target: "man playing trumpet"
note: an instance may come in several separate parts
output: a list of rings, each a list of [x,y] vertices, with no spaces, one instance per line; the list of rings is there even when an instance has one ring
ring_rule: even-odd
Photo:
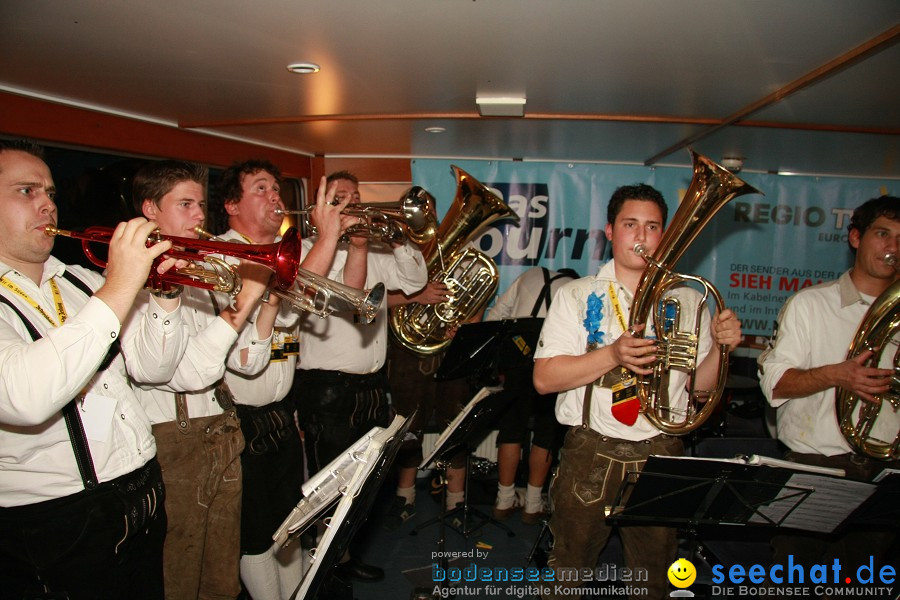
[[[278,309],[277,297],[263,303],[254,323],[248,323],[266,290],[272,272],[264,267],[246,262],[238,266],[243,286],[230,306],[228,299],[217,304],[213,292],[189,286],[164,293],[141,292],[122,335],[125,340],[138,333],[147,314],[165,326],[181,329],[187,341],[181,354],[173,353],[177,366],[173,376],[163,380],[129,368],[135,390],[151,420],[167,492],[166,504],[169,520],[163,556],[166,598],[235,597],[240,593],[239,568],[241,485],[240,454],[245,444],[230,396],[221,383],[226,367],[250,376],[261,371],[268,363],[274,322]],[[135,209],[156,222],[162,235],[197,238],[196,227],[202,226],[206,218],[207,168],[179,161],[161,161],[147,164],[133,177],[133,200]],[[181,313],[169,313],[168,304],[181,302]]]
[[[272,534],[300,500],[303,480],[303,450],[291,400],[285,398],[291,388],[298,358],[299,312],[286,302],[281,302],[271,342],[270,360],[262,372],[250,376],[228,367],[224,378],[233,396],[246,445],[241,455],[243,490],[241,513],[241,579],[253,600],[276,600],[290,598],[303,576],[300,544],[293,544],[280,551],[273,545]],[[249,160],[231,165],[222,175],[217,208],[227,213],[230,229],[219,237],[229,241],[269,244],[280,240],[284,206],[280,193],[281,172],[273,163],[261,160]],[[312,213],[319,226],[317,242],[303,254],[303,268],[323,277],[329,271],[343,227],[356,222],[354,218],[340,216],[350,197],[334,202],[334,185],[327,192],[323,181]],[[361,272],[344,271],[344,280],[359,287],[365,283],[365,262],[357,265]]]
[[[0,586],[7,597],[142,598],[158,600],[163,597],[162,552],[166,526],[165,493],[148,415],[129,385],[125,368],[163,381],[171,378],[185,342],[176,300],[168,310],[157,306],[132,319],[133,334],[118,347],[119,333],[156,260],[172,246],[169,240],[147,247],[147,238],[157,226],[141,217],[119,225],[110,237],[107,277],[81,267],[65,265],[50,255],[54,241],[45,230],[57,224],[54,181],[38,147],[21,142],[0,145],[0,335],[0,445],[3,455],[0,479]],[[175,261],[164,261],[157,270],[162,273]]]

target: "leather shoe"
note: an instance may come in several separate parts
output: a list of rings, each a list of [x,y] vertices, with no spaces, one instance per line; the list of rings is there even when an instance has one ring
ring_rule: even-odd
[[[384,579],[384,570],[375,566],[362,563],[358,558],[352,558],[345,562],[337,564],[335,568],[336,575],[345,581],[349,579],[354,579],[361,582],[377,582]]]

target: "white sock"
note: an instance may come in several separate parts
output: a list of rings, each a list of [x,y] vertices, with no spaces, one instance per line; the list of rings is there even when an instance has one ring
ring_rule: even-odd
[[[536,513],[542,511],[543,507],[542,492],[542,486],[535,486],[528,484],[526,489],[525,508],[525,512],[532,513]]]
[[[507,509],[513,507],[516,499],[515,484],[512,484],[507,486],[498,483],[498,490],[495,508],[502,509]]]
[[[402,497],[406,500],[406,504],[410,504],[414,505],[415,503],[416,494],[415,485],[407,488],[402,488],[398,487],[396,491],[396,495]]]
[[[454,492],[447,491],[446,496],[446,506],[447,510],[451,510],[455,508],[460,503],[464,502],[464,491]]]
[[[281,600],[281,592],[278,580],[279,576],[273,549],[272,547],[264,553],[257,555],[242,555],[240,561],[240,577],[250,596],[255,600]]]
[[[286,599],[290,598],[298,586],[306,571],[304,567],[303,556],[305,553],[299,543],[293,543],[284,548],[279,549],[275,555],[281,593],[281,598]]]

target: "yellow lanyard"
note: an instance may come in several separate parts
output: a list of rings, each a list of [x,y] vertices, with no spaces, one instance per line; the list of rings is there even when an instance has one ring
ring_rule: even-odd
[[[617,295],[614,286],[610,281],[608,291],[610,296],[612,307],[623,332],[627,331],[627,326],[625,321],[624,314]]]
[[[54,299],[55,309],[60,323],[55,322],[47,312],[22,289],[14,283],[10,281],[4,275],[0,280],[3,285],[22,298],[35,309],[49,322],[51,326],[56,327],[64,323],[67,318],[67,312],[57,284],[55,279],[50,278],[49,283]]]

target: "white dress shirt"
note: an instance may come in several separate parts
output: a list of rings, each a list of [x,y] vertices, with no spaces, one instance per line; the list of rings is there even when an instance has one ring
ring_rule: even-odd
[[[542,267],[533,267],[520,275],[497,300],[485,316],[485,321],[530,317],[535,304],[545,285],[544,273]],[[552,300],[557,291],[566,283],[573,279],[570,277],[560,277],[550,282],[550,296],[547,300]],[[534,316],[542,318],[546,316],[547,308],[547,302],[542,302],[538,311]],[[557,271],[547,270],[551,279],[559,275]]]
[[[236,404],[259,407],[282,400],[290,391],[297,363],[297,351],[284,354],[291,349],[291,345],[296,346],[298,339],[300,312],[282,299],[276,320],[270,345],[270,359],[262,371],[253,375],[248,375],[230,368],[225,371],[225,380]],[[235,230],[231,229],[220,238],[234,242],[246,242],[246,238]],[[248,320],[247,329],[253,329],[259,312],[258,307],[252,318]],[[281,241],[279,236],[275,241]]]
[[[387,308],[385,300],[380,307],[374,320],[368,324],[360,323],[353,313],[346,312],[333,314],[323,319],[313,315],[304,315],[301,320],[299,369],[316,369],[359,374],[375,373],[383,366],[386,355],[387,333]],[[420,251],[408,242],[394,249],[381,249],[375,245],[369,245],[368,252],[366,287],[370,288],[379,282],[384,283],[386,290],[399,290],[406,294],[412,294],[422,289],[427,283],[428,275],[424,259]],[[336,254],[328,278],[343,282],[342,274],[347,258],[347,246],[340,246]],[[313,242],[304,238],[303,243],[304,253],[311,248]]]
[[[239,334],[223,319],[216,316],[209,291],[185,285],[181,298],[180,310],[187,343],[172,377],[168,381],[142,380],[141,374],[129,368],[135,390],[153,424],[174,421],[176,417],[175,392],[185,392],[189,418],[197,418],[222,414],[222,409],[213,395],[216,384],[223,378],[226,367],[250,375],[260,372],[268,362],[271,338],[259,339],[255,327],[248,322]],[[129,316],[129,321],[123,329],[123,339],[127,340],[134,332],[133,326],[141,320],[144,314],[158,308],[149,291],[143,291],[139,295]],[[229,299],[223,295],[217,295],[219,308],[227,306]],[[241,363],[241,353],[245,348],[248,352],[246,365]]]
[[[102,483],[134,471],[157,454],[149,419],[129,385],[124,360],[147,372],[165,376],[164,370],[172,365],[163,359],[166,346],[181,346],[178,310],[167,319],[148,314],[139,322],[133,344],[122,344],[122,352],[106,370],[96,373],[112,342],[119,336],[120,324],[112,310],[99,298],[86,299],[84,293],[61,276],[67,269],[95,291],[105,283],[101,275],[87,269],[65,265],[51,256],[45,263],[40,286],[1,262],[0,273],[56,320],[57,316],[50,280],[56,281],[67,315],[65,325],[53,326],[20,295],[0,286],[0,292],[15,305],[43,337],[34,343],[22,321],[6,304],[0,304],[0,507],[19,506],[71,495],[84,489],[61,409],[84,390],[88,394],[79,407],[96,473]]]
[[[857,328],[870,305],[858,292],[847,271],[837,279],[801,290],[789,299],[779,313],[775,335],[769,346],[758,358],[761,388],[769,403],[777,409],[777,437],[792,450],[803,453],[811,453],[832,456],[849,452],[851,448],[839,430],[835,410],[836,389],[832,387],[806,397],[773,399],[773,389],[788,369],[808,369],[844,361]]]
[[[585,354],[588,342],[588,332],[584,325],[588,298],[593,292],[602,300],[602,315],[599,330],[605,332],[601,346],[611,345],[624,331],[613,311],[609,288],[611,282],[623,312],[627,327],[633,295],[615,279],[614,261],[610,260],[602,266],[596,276],[589,276],[566,283],[556,294],[544,322],[535,355],[536,359],[564,355],[575,356]],[[592,394],[589,421],[591,429],[614,438],[636,441],[652,438],[660,433],[642,414],[631,427],[617,420],[611,414],[612,390],[595,385]],[[556,407],[557,420],[564,425],[581,426],[585,385],[558,393]],[[671,369],[668,390],[672,404],[682,407],[686,405],[686,392],[687,374]],[[682,329],[692,326],[685,317],[694,314],[701,295],[695,289],[679,288],[675,292],[682,304]],[[712,346],[709,331],[709,319],[707,314],[701,321],[698,364],[707,355]],[[651,323],[648,323],[648,337],[656,336]]]

